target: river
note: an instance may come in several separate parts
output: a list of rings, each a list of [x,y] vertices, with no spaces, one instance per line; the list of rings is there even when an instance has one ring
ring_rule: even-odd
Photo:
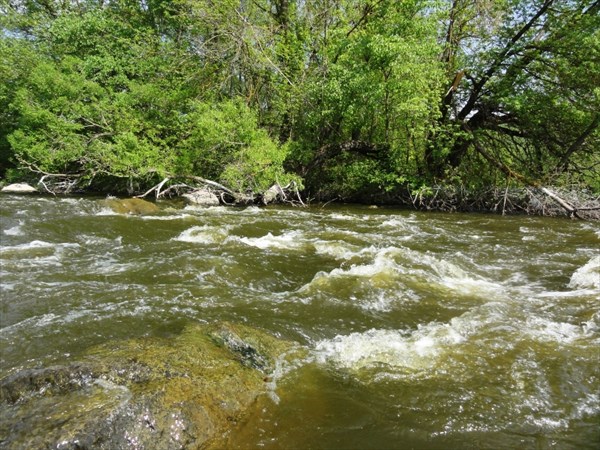
[[[143,216],[116,215],[100,199],[5,196],[0,197],[1,241],[0,378],[25,367],[43,367],[75,360],[93,345],[136,337],[175,336],[188,324],[222,321],[252,325],[280,338],[294,341],[307,350],[301,359],[279,366],[272,377],[270,393],[260,398],[248,420],[230,431],[227,448],[305,449],[600,448],[600,228],[599,223],[531,217],[503,217],[492,215],[422,213],[385,208],[373,209],[358,206],[235,208],[194,208],[171,202],[159,203],[160,213]]]

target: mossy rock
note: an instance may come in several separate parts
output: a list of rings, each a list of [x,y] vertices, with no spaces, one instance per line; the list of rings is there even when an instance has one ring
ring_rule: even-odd
[[[95,347],[79,362],[70,365],[19,371],[0,381],[0,406],[5,412],[0,420],[0,448],[79,448],[118,449],[122,448],[189,449],[204,448],[217,442],[229,428],[243,418],[246,411],[260,395],[267,391],[269,377],[278,359],[295,347],[292,343],[280,340],[262,331],[245,326],[222,323],[215,325],[195,325],[187,327],[179,336],[171,340],[154,338],[137,339]]]
[[[127,198],[125,199],[109,198],[103,201],[105,205],[115,212],[119,214],[141,215],[152,214],[156,213],[160,211],[159,207],[154,203],[138,198]]]

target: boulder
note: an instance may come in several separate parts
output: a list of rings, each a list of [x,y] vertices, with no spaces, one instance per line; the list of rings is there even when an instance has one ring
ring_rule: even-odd
[[[201,190],[196,190],[190,193],[183,194],[182,197],[186,199],[190,203],[195,205],[206,206],[216,206],[220,205],[219,198],[213,193],[208,190],[204,189],[199,189]]]
[[[157,205],[151,202],[138,198],[116,199],[118,198],[110,198],[103,200],[104,204],[115,212],[119,214],[142,215],[157,213],[160,209]]]
[[[220,323],[215,325],[189,325],[179,336],[169,339],[147,338],[115,343],[94,348],[79,362],[39,369],[23,369],[0,380],[0,448],[34,448],[105,449],[128,448],[179,449],[219,448],[227,430],[240,421],[259,396],[268,391],[270,374],[274,371],[277,360],[292,349],[292,344],[247,326]]]
[[[17,193],[21,194],[36,193],[38,192],[38,190],[26,183],[16,183],[5,186],[1,190],[2,192],[7,193]]]
[[[275,184],[265,191],[262,196],[262,200],[263,204],[267,205],[275,201],[284,195],[282,188],[277,184]]]

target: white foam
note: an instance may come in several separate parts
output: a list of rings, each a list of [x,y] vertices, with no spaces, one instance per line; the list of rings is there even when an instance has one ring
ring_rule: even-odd
[[[600,410],[600,395],[597,393],[587,393],[582,399],[577,402],[573,411],[572,416],[573,419],[579,419],[587,417],[592,417],[595,415],[597,415]]]
[[[332,363],[337,367],[354,370],[385,365],[403,372],[416,372],[427,371],[434,366],[441,355],[455,345],[463,342],[466,338],[458,323],[442,324],[434,323],[420,327],[412,332],[397,330],[384,330],[372,329],[363,333],[354,333],[345,336],[339,335],[332,339],[319,341],[315,347],[316,360],[321,363]]]
[[[0,328],[0,335],[8,334],[15,330],[18,330],[23,328],[32,329],[47,326],[54,323],[59,320],[59,316],[53,313],[49,313],[41,316],[36,316],[28,318],[16,323]]]
[[[210,270],[198,273],[196,276],[197,280],[201,282],[205,282],[207,280],[207,276],[209,279],[217,274],[216,273],[215,267],[212,267]]]
[[[456,294],[478,297],[487,302],[491,299],[506,299],[506,288],[499,284],[487,280],[475,274],[470,273],[455,264],[433,256],[405,248],[391,247],[378,248],[374,246],[364,248],[335,243],[329,246],[318,241],[313,244],[319,253],[328,253],[332,256],[345,261],[357,260],[357,264],[343,265],[328,272],[324,271],[317,272],[310,282],[295,291],[303,296],[324,291],[344,283],[345,299],[352,299],[355,292],[358,299],[351,303],[365,310],[390,311],[396,305],[420,300],[420,296],[414,292],[410,286],[415,283],[420,286],[426,284],[432,289],[453,290]],[[327,297],[333,299],[337,294]]]
[[[332,364],[338,368],[354,371],[378,367],[380,377],[384,376],[380,366],[386,366],[393,377],[418,376],[432,376],[436,371],[440,372],[455,373],[460,370],[464,363],[459,355],[469,354],[473,361],[490,352],[505,351],[513,347],[515,336],[539,342],[553,342],[560,346],[577,345],[579,340],[589,338],[591,325],[587,323],[582,325],[575,325],[534,316],[515,317],[515,310],[504,302],[491,302],[471,310],[445,323],[433,322],[418,326],[416,330],[392,330],[374,329],[364,332],[337,336],[317,342],[314,350],[316,362]],[[493,334],[497,336],[493,343],[488,342],[487,337]],[[535,361],[524,361],[525,364],[535,364]],[[530,368],[534,373],[538,372],[536,367]],[[511,324],[506,323],[511,316]],[[523,372],[522,366],[517,372]],[[484,353],[478,355],[478,350]]]
[[[354,304],[358,304],[362,309],[366,310],[384,312],[390,311],[395,301],[394,297],[387,295],[383,292],[379,292],[379,294],[375,298],[369,299],[365,299],[361,300],[354,298],[351,299]]]
[[[65,248],[74,247],[79,247],[79,244],[75,243],[52,243],[44,241],[39,240],[35,240],[28,243],[12,246],[0,246],[0,253],[25,252],[33,250],[44,249],[54,249],[61,250]]]
[[[383,221],[382,226],[394,228],[404,228],[406,224],[404,221],[399,219],[393,218],[394,219],[390,219]]]
[[[349,278],[358,278],[369,279],[373,287],[380,287],[391,286],[398,277],[399,272],[398,267],[390,257],[389,253],[384,249],[377,253],[372,263],[364,264],[356,264],[347,269],[337,268],[329,272],[321,271],[316,274],[310,282],[299,289],[300,293],[314,289],[320,290],[326,285],[335,280]],[[373,248],[362,249],[358,254],[367,253],[371,252]]]
[[[269,232],[267,235],[257,238],[241,237],[239,241],[247,245],[259,248],[260,249],[267,249],[271,248],[291,250],[295,250],[300,249],[306,246],[307,242],[303,239],[304,237],[302,233],[298,231],[291,231],[275,236]]]
[[[211,226],[206,225],[202,226],[194,226],[184,231],[177,237],[172,239],[178,241],[200,244],[218,244],[224,242],[228,236],[230,227],[226,226]]]
[[[393,217],[382,222],[381,226],[397,231],[403,232],[401,237],[397,237],[394,239],[399,239],[407,241],[412,239],[416,236],[421,236],[430,235],[409,219],[403,218]]]
[[[0,251],[25,251],[33,249],[46,248],[52,248],[56,246],[56,244],[50,243],[45,241],[35,240],[28,243],[18,245],[14,246],[4,246],[0,247]]]
[[[355,221],[357,220],[357,216],[348,215],[339,213],[335,213],[328,215],[328,218],[332,220],[349,221]]]
[[[536,294],[536,298],[571,298],[584,296],[598,294],[598,291],[595,289],[576,289],[578,290],[566,291],[547,291]]]
[[[585,327],[562,322],[557,322],[544,318],[534,316],[528,318],[525,323],[522,332],[530,336],[531,339],[539,341],[550,341],[562,344],[568,344],[580,338],[584,337],[585,333]]]
[[[590,319],[582,324],[582,327],[584,334],[589,335],[600,332],[600,312],[595,312]]]
[[[343,242],[335,241],[324,241],[320,240],[313,243],[316,253],[320,255],[330,256],[339,260],[348,260],[362,252],[360,247]]]
[[[95,215],[98,216],[116,216],[121,215],[110,208],[105,206],[101,208],[101,209],[97,211]]]
[[[131,269],[135,269],[137,265],[135,262],[124,263],[120,263],[115,259],[111,257],[107,257],[95,260],[90,268],[90,274],[100,274],[107,275],[119,273],[125,273]]]
[[[575,271],[571,277],[568,287],[571,288],[591,288],[600,289],[600,256],[595,256],[589,260],[586,264]]]
[[[218,217],[230,215],[235,216],[249,216],[247,215],[255,216],[260,214],[264,214],[265,210],[255,206],[251,206],[244,208],[233,208],[229,206],[206,206],[189,204],[184,207],[183,210],[192,213],[210,216],[218,216]]]
[[[19,221],[19,224],[3,231],[5,235],[12,236],[19,236],[24,235],[24,233],[21,228],[24,223],[23,221]]]
[[[183,213],[185,214],[165,215],[142,215],[138,217],[143,220],[158,221],[169,221],[186,219],[195,217],[193,215]]]
[[[448,260],[439,258],[428,253],[422,253],[408,250],[402,252],[409,259],[407,267],[420,266],[426,267],[420,270],[411,269],[410,273],[419,273],[440,284],[461,294],[482,296],[488,299],[491,297],[495,298],[504,296],[505,288],[500,284],[488,280],[477,274],[471,272],[464,269],[456,263]],[[461,255],[457,253],[455,260],[460,259]]]
[[[267,389],[267,393],[271,399],[275,404],[279,404],[280,399],[276,392],[278,382],[291,372],[298,369],[308,361],[306,357],[305,350],[301,346],[294,345],[291,349],[280,355],[275,361],[275,366],[268,380],[265,385]]]
[[[122,248],[122,236],[118,236],[115,238],[108,238],[99,236],[89,235],[79,235],[78,240],[85,245],[88,246],[96,245],[109,246],[114,250],[115,249]]]

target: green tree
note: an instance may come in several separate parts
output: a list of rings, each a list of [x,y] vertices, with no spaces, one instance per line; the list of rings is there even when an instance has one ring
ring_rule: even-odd
[[[296,123],[300,126],[296,136],[303,146],[313,150],[298,155],[298,164],[303,165],[309,180],[317,190],[325,187],[316,185],[331,180],[328,196],[335,191],[340,195],[351,197],[364,191],[391,190],[416,174],[430,130],[430,126],[437,113],[437,98],[435,94],[442,79],[438,55],[435,23],[427,13],[428,2],[415,0],[402,2],[386,1],[347,1],[338,3],[337,14],[321,20],[322,32],[313,38],[314,54],[310,79],[305,84],[306,94],[300,103]]]
[[[579,176],[588,184],[598,177],[599,119],[597,112],[600,108],[598,92],[600,68],[600,3],[581,0],[554,1],[504,0],[477,2],[469,0],[454,0],[448,3],[444,51],[441,57],[446,66],[447,83],[440,100],[442,114],[435,138],[431,143],[427,157],[431,173],[440,177],[445,169],[462,167],[468,173],[472,167],[487,167],[491,177],[499,168],[504,176],[512,176],[533,182],[553,182],[562,175]]]
[[[19,165],[42,174],[64,174],[78,177],[93,188],[139,190],[165,176],[194,175],[232,180],[233,174],[238,173],[243,179],[239,187],[262,189],[266,184],[287,179],[282,167],[286,149],[273,142],[258,126],[255,114],[241,101],[229,101],[218,90],[206,89],[206,82],[218,83],[218,79],[208,77],[215,67],[194,49],[167,34],[182,32],[189,20],[169,14],[153,3],[146,8],[135,2],[112,2],[106,7],[64,12],[36,31],[38,38],[33,46],[38,58],[26,74],[21,72],[15,76],[22,85],[9,92],[12,98],[6,100],[14,117],[12,128],[7,131],[11,151]],[[25,42],[19,35],[6,40],[13,43]]]

